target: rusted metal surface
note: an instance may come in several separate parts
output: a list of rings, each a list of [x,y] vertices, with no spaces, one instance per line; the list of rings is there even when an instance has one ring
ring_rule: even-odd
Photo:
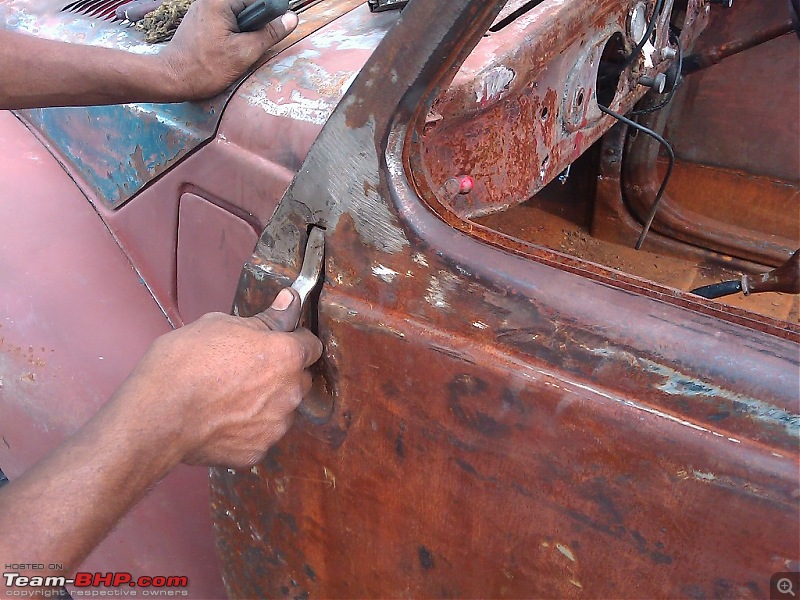
[[[97,107],[70,107],[26,110],[17,112],[66,167],[94,202],[116,209],[157,177],[163,174],[213,136],[225,106],[235,89],[234,87],[209,101],[171,104],[133,104]],[[142,54],[157,52],[158,46],[144,44],[142,33],[117,23],[85,15],[60,12],[62,6],[40,0],[24,0],[20,2],[0,2],[0,23],[11,29],[49,39],[104,46]],[[270,51],[267,60],[353,9],[359,2],[352,0],[327,0],[310,7],[302,13],[302,22],[294,33]]]
[[[668,193],[662,200],[652,228],[672,238],[728,255],[761,264],[776,266],[784,263],[797,247],[797,241],[771,234],[766,234],[725,222],[725,212],[716,217],[707,217],[684,207]],[[622,161],[624,197],[641,222],[649,210],[662,179],[658,167],[659,145],[651,138],[641,135],[631,140],[625,151],[626,158]],[[643,118],[642,123],[654,130],[663,130],[670,111],[666,108],[661,114]],[[729,179],[729,186],[735,186],[735,179]]]
[[[159,136],[140,176],[151,183],[115,211],[104,204],[71,161],[65,166],[97,207],[96,214],[71,186],[62,213],[45,214],[58,231],[6,221],[17,237],[23,234],[71,267],[10,289],[14,320],[27,339],[0,330],[5,346],[3,420],[9,448],[0,445],[0,466],[17,473],[99,405],[155,335],[206,310],[226,310],[236,263],[225,254],[268,225],[240,281],[235,311],[249,315],[270,303],[278,287],[296,277],[308,223],[327,225],[326,282],[319,300],[319,331],[327,350],[319,369],[333,401],[333,416],[309,422],[305,417],[265,462],[249,472],[215,472],[213,507],[228,587],[235,596],[671,596],[765,596],[770,572],[797,567],[798,326],[719,304],[514,238],[461,218],[474,208],[452,204],[446,178],[459,175],[442,148],[470,148],[458,135],[494,112],[511,114],[546,87],[561,99],[588,73],[553,78],[561,41],[567,55],[607,26],[597,11],[608,9],[616,28],[623,14],[609,3],[584,6],[590,25],[575,15],[573,3],[550,0],[482,39],[480,29],[503,21],[499,6],[484,2],[412,3],[389,43],[357,74],[399,15],[372,14],[355,0],[314,4],[316,34],[299,33],[230,96],[213,141],[167,165]],[[105,571],[171,565],[210,587],[199,596],[221,596],[213,565],[204,558],[203,480],[184,470],[135,515],[86,567]],[[55,12],[24,16],[27,2],[0,6],[23,29],[39,19],[42,35],[117,43],[105,25],[55,25]],[[462,200],[478,199],[492,210],[523,197],[521,166],[503,181],[477,173]],[[590,142],[552,126],[550,139],[534,128],[518,156],[562,144],[551,170]],[[213,252],[221,238],[179,240],[180,220],[201,204],[204,229],[233,230],[222,253]],[[622,135],[603,158],[598,186],[620,203]],[[690,40],[705,27],[706,5],[690,0],[683,35]],[[28,137],[29,147],[7,146],[9,156],[24,163],[30,149],[64,182],[66,175]],[[649,243],[752,267],[656,234]],[[93,246],[88,279],[64,246],[78,242]],[[63,237],[68,216],[81,215],[95,233]],[[488,133],[480,143],[485,174],[499,173]],[[331,120],[285,200],[278,203],[323,125]],[[152,533],[170,532],[162,554],[140,548]],[[594,137],[612,123],[587,119],[576,127]],[[31,208],[67,193],[56,185],[35,196]],[[134,152],[111,139],[107,150],[119,162]],[[621,110],[639,96],[619,84]],[[636,221],[626,212],[608,214],[638,232]],[[138,136],[151,114],[131,114],[143,123],[126,125]],[[442,165],[430,159],[431,139],[440,145]],[[53,347],[61,362],[42,357],[36,349]],[[506,90],[501,66],[516,69]],[[94,319],[110,324],[105,329],[81,327]],[[103,145],[76,125],[73,134]],[[523,38],[538,32],[550,45]],[[502,14],[510,15],[523,4],[513,1]],[[571,22],[576,30],[548,31]],[[81,123],[95,113],[77,111]],[[31,268],[21,259],[15,273]]]
[[[615,122],[597,109],[598,74],[607,45],[617,35],[624,36],[624,51],[629,53],[635,43],[628,36],[628,19],[638,1],[573,2],[555,9],[546,1],[480,42],[451,85],[434,104],[425,133],[423,163],[435,189],[453,175],[468,174],[476,180],[475,192],[441,199],[462,218],[498,211],[529,199],[579,157]],[[655,47],[648,47],[647,56],[625,71],[616,86],[613,77],[609,86],[614,88],[609,99],[602,100],[618,112],[627,112],[649,90],[637,81],[666,70],[671,63],[656,50],[667,45],[671,1],[661,16]],[[687,19],[695,21],[706,15],[700,2],[689,2]],[[686,28],[683,37],[690,42],[698,35],[700,25]]]
[[[789,218],[800,204],[800,186],[791,185],[784,181],[735,170],[705,165],[679,160],[669,184],[670,195],[686,209],[719,220],[723,216],[726,223],[750,230],[750,235],[754,236],[759,234],[781,238],[788,247],[800,247],[800,219]],[[663,166],[663,157],[659,166],[659,171]]]
[[[229,589],[234,597],[535,597],[711,596],[764,597],[770,574],[796,556],[797,537],[793,534],[795,473],[792,461],[775,457],[749,444],[743,447],[715,430],[704,432],[646,407],[628,404],[580,382],[575,385],[509,357],[486,351],[475,339],[433,335],[429,325],[371,310],[367,303],[331,296],[325,334],[341,347],[378,349],[383,358],[371,360],[354,352],[339,365],[339,404],[335,421],[321,428],[305,422],[260,466],[242,473],[219,473],[214,481],[216,520]]]
[[[800,193],[798,127],[792,106],[797,104],[800,85],[796,39],[786,36],[752,48],[702,72],[688,75],[672,104],[643,122],[673,140],[678,159],[676,175],[671,182],[653,228],[662,235],[651,243],[650,248],[665,248],[679,255],[694,253],[716,262],[740,262],[740,272],[754,274],[784,263],[800,244],[797,219],[793,218]],[[625,144],[624,137],[610,136],[605,140],[601,163],[601,176],[592,227],[593,235],[625,245],[633,243],[663,176],[656,144],[642,135]],[[706,34],[698,40],[696,52],[702,55],[733,40],[765,37],[760,33],[782,27],[786,18],[785,5],[775,2],[769,10],[761,3],[742,0],[735,11],[714,11]],[[782,87],[776,94],[788,100],[775,106],[763,100],[764,89],[774,89],[775,84]]]
[[[785,35],[727,59],[712,67],[686,77],[685,83],[674,99],[671,118],[666,128],[666,135],[672,142],[679,159],[700,164],[717,166],[786,182],[796,187],[800,186],[800,126],[797,115],[800,104],[800,55],[797,36]],[[788,3],[781,0],[738,0],[735,10],[713,9],[709,26],[694,51],[703,52],[736,40],[748,39],[758,32],[775,28],[789,20]],[[765,102],[765,95],[775,99],[781,98],[781,102]]]
[[[131,264],[86,199],[53,158],[9,112],[0,113],[0,329],[0,467],[12,480],[47,454],[98,410],[127,376],[153,339],[171,328]],[[179,572],[188,576],[191,598],[221,597],[223,590],[210,533],[207,478],[203,470],[181,467],[167,477],[147,499],[141,502],[81,566],[88,571],[123,571],[137,574]]]
[[[687,291],[728,280],[741,280],[743,273],[762,273],[769,268],[759,265],[750,265],[744,270],[741,262],[692,247],[661,236],[642,250],[636,250],[634,244],[641,230],[641,224],[633,223],[628,234],[628,244],[621,244],[598,238],[592,231],[598,220],[594,210],[598,204],[595,190],[598,186],[597,167],[598,149],[594,149],[573,165],[569,179],[564,184],[560,181],[554,182],[529,201],[510,210],[483,217],[476,221],[482,225],[510,236],[560,252],[585,261],[610,267],[618,271],[679,290]],[[723,304],[737,306],[750,312],[800,325],[800,296],[770,293],[766,295],[746,296],[742,294],[724,297]],[[702,186],[704,181],[700,178],[694,191],[706,191]],[[672,242],[666,248],[664,242]],[[669,185],[673,190],[673,179]],[[610,221],[607,226],[615,227]]]
[[[604,138],[598,175],[597,192],[592,219],[591,236],[632,248],[641,230],[641,223],[635,219],[622,193],[623,181],[622,171],[624,151],[627,138],[627,129],[623,126],[617,126]],[[764,271],[764,263],[745,260],[705,248],[706,240],[700,245],[689,244],[660,233],[656,230],[649,237],[643,249],[649,252],[663,253],[695,259],[699,265],[710,263],[734,269],[741,273],[755,274]],[[800,327],[794,322],[757,315],[743,307],[707,305],[698,309],[720,318],[762,330],[781,337],[797,340],[800,335]],[[735,178],[724,182],[728,193],[739,192],[740,187]],[[668,189],[667,203],[674,193],[686,190],[686,186]],[[645,193],[641,192],[639,199],[642,206],[646,206]],[[651,178],[647,184],[652,192],[657,185]],[[683,302],[685,298],[675,297],[678,302]],[[689,230],[696,231],[693,225]]]
[[[533,244],[462,218],[452,210],[452,203],[442,200],[442,185],[438,189],[426,179],[427,172],[424,165],[417,155],[410,156],[418,188],[427,186],[427,194],[422,194],[435,211],[453,227],[477,237],[488,243],[531,258],[537,261],[619,287],[633,293],[642,294],[731,322],[755,328],[777,336],[797,340],[800,332],[796,323],[761,315],[735,306],[722,306],[700,301],[673,288],[656,285],[622,271]],[[624,129],[619,129],[620,134],[608,135],[603,147],[597,181],[597,207],[592,225],[592,234],[627,245],[634,244],[641,230],[641,224],[631,214],[621,194],[623,156],[626,137]],[[726,264],[743,272],[759,273],[764,264],[756,263],[683,243],[669,237],[657,235],[649,239],[647,247],[683,256],[695,256],[701,263],[707,261]],[[698,31],[702,31],[711,8],[707,4],[697,17],[687,14],[681,36],[684,41],[692,40]],[[652,201],[658,182],[652,169],[655,158],[655,148],[644,141],[639,142],[650,154],[644,153],[644,163],[650,161],[645,184],[651,192],[646,201]],[[644,206],[645,195],[640,186],[637,191]],[[767,128],[762,133],[767,139],[772,130]]]
[[[240,282],[235,310],[249,315],[263,308],[298,271],[307,224],[326,225],[326,279],[319,303],[319,333],[326,345],[323,367],[335,404],[333,417],[324,425],[301,420],[263,463],[247,471],[216,470],[212,475],[212,504],[226,584],[233,597],[564,597],[766,596],[771,573],[798,567],[798,336],[780,325],[727,312],[635,279],[514,241],[458,218],[436,199],[437,182],[418,169],[421,137],[434,97],[495,18],[501,3],[455,0],[444,5],[413,1],[358,77],[320,135],[263,234]]]
[[[717,64],[723,60],[785,35],[794,33],[794,24],[788,18],[785,23],[774,25],[761,31],[753,32],[748,38],[728,41],[717,47],[710,48],[687,57],[683,69],[683,74],[690,74]]]
[[[758,221],[782,220],[795,225],[796,201],[800,188],[799,130],[794,109],[775,108],[759,99],[768,85],[758,80],[787,81],[783,105],[794,106],[800,101],[800,70],[789,65],[798,63],[797,41],[792,35],[783,37],[755,47],[705,71],[687,76],[684,93],[676,103],[643,120],[643,124],[677,138],[676,150],[688,162],[705,162],[699,156],[706,156],[711,166],[727,168],[727,172],[718,169],[717,196],[701,213],[694,209],[693,191],[685,187],[675,190],[683,195],[675,196],[670,189],[656,217],[654,228],[669,237],[727,255],[766,265],[779,266],[800,246],[798,235],[786,236],[787,226],[766,229]],[[648,137],[637,136],[626,148],[623,163],[624,198],[640,221],[647,212],[663,175],[657,169],[658,145]],[[749,177],[765,184],[760,186],[763,195],[754,201],[758,208],[748,209],[756,215],[752,226],[728,214],[749,210],[737,206],[746,202],[739,190],[741,177]],[[761,30],[774,29],[776,16],[756,3],[743,2],[744,9],[752,18],[750,24],[751,37],[762,37]],[[782,154],[777,163],[768,165],[754,147],[768,145],[771,155]],[[718,21],[717,28],[730,32],[735,28]],[[781,211],[782,200],[788,196],[789,210]],[[744,129],[730,125],[736,122],[749,123]],[[774,178],[777,171],[789,176],[782,180]],[[770,134],[776,127],[784,130],[773,138]],[[700,195],[713,191],[707,185]],[[743,171],[738,177],[731,169]]]

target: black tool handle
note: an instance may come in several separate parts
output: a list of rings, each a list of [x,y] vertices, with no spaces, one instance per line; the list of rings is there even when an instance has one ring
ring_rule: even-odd
[[[241,32],[247,32],[259,29],[271,21],[281,16],[287,12],[289,7],[289,0],[256,0],[254,3],[248,6],[240,12],[237,18],[238,27]]]

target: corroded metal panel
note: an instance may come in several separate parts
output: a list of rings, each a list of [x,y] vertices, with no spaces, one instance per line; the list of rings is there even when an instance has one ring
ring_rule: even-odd
[[[225,98],[219,98],[205,103],[160,104],[136,104],[90,107],[69,107],[25,110],[18,112],[40,138],[63,162],[70,172],[77,176],[94,197],[113,209],[120,206],[152,179],[169,169],[173,164],[213,134]]]
[[[797,565],[796,504],[796,464],[789,457],[724,433],[716,426],[705,428],[673,411],[655,410],[647,400],[632,400],[599,386],[597,374],[575,379],[525,357],[501,354],[469,337],[433,330],[430,322],[388,315],[364,302],[333,295],[324,299],[325,341],[338,349],[336,417],[323,427],[304,421],[259,467],[239,473],[222,472],[213,481],[216,524],[228,587],[234,597],[582,597],[710,597],[716,595],[758,598],[766,596],[770,574]],[[539,332],[550,324],[527,311],[528,327]],[[557,353],[558,341],[544,334],[530,333],[543,339],[542,348]],[[698,399],[687,389],[673,398],[687,405]],[[498,315],[483,316],[493,329]]]
[[[482,40],[464,64],[452,84],[437,99],[428,118],[423,144],[423,162],[435,189],[457,174],[472,176],[476,183],[475,194],[454,195],[450,200],[452,210],[461,216],[475,216],[497,211],[530,198],[580,156],[608,129],[609,118],[603,115],[592,100],[596,94],[599,60],[608,39],[625,32],[627,16],[635,2],[572,2],[555,11],[551,3],[542,3],[507,26]],[[620,92],[612,108],[629,107],[645,94],[646,88],[637,85],[635,74],[629,73],[619,85]]]
[[[603,115],[596,105],[604,101],[615,111],[626,113],[650,89],[639,84],[640,77],[666,71],[672,63],[655,49],[667,46],[672,3],[668,1],[659,21],[655,45],[647,56],[646,66],[626,70],[617,81],[610,77],[611,98],[600,100],[604,69],[615,56],[610,49],[616,36],[625,36],[630,16],[638,2],[597,2],[543,3],[481,40],[450,85],[434,103],[424,132],[422,161],[435,190],[460,173],[475,180],[475,193],[447,198],[450,210],[462,217],[473,217],[499,211],[528,200],[582,155],[613,123],[613,118]],[[686,8],[691,27],[684,27],[683,44],[691,45],[706,22],[703,2],[692,0]]]
[[[797,187],[800,183],[800,127],[797,116],[800,103],[800,55],[797,36],[791,31],[791,12],[787,2],[779,0],[742,0],[737,2],[735,10],[712,11],[710,25],[694,52],[701,55],[719,55],[754,42],[757,46],[745,52],[722,59],[720,63],[686,77],[686,82],[675,98],[671,121],[665,132],[673,142],[678,156],[688,161],[709,165],[716,165],[785,181]],[[779,102],[763,102],[763,90]],[[711,137],[719,141],[710,147],[706,141]],[[784,35],[776,35],[781,29],[788,30]]]
[[[323,130],[264,233],[241,278],[235,310],[246,315],[262,309],[298,270],[307,224],[326,226],[326,280],[319,301],[317,322],[326,350],[318,373],[334,405],[333,417],[303,419],[261,464],[248,471],[216,470],[212,475],[212,503],[226,584],[233,597],[577,597],[766,596],[771,573],[798,567],[798,341],[794,331],[709,310],[705,304],[648,283],[507,239],[460,219],[437,202],[435,185],[419,165],[419,145],[432,102],[496,16],[501,4],[455,0],[444,6],[414,1],[361,72]]]

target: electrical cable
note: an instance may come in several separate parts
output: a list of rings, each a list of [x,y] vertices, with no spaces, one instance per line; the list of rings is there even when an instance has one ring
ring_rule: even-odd
[[[674,82],[665,99],[657,105],[651,107],[630,112],[629,115],[638,116],[652,113],[662,109],[672,101],[677,90],[681,83],[681,74],[683,66],[683,49],[678,36],[672,31],[670,31],[670,39],[676,44],[677,50],[677,70]]]
[[[674,151],[669,142],[656,132],[602,105],[598,104],[598,108],[604,113],[609,115],[620,121],[652,137],[664,147],[667,152],[669,159],[669,164],[661,185],[654,200],[635,248],[639,250],[643,244],[652,224],[669,181],[675,164],[675,156]]]
[[[641,53],[645,46],[652,36],[657,24],[658,19],[663,9],[664,0],[657,0],[652,16],[642,38],[637,44],[632,51],[626,58],[624,62],[615,69],[615,74],[609,73],[604,74],[600,79],[609,79],[613,76],[619,76],[634,62]]]
[[[624,71],[627,68],[633,63],[642,51],[647,43],[650,39],[656,27],[658,19],[663,9],[664,0],[657,0],[652,17],[648,24],[648,26],[642,39],[638,43],[632,52],[627,58],[620,68],[620,72]]]

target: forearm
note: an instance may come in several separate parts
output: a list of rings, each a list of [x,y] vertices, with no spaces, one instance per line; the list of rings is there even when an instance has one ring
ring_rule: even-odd
[[[36,577],[61,576],[73,571],[129,509],[178,463],[240,467],[255,465],[290,426],[293,413],[313,383],[308,368],[322,355],[321,342],[305,328],[286,333],[297,324],[302,306],[298,292],[288,288],[280,293],[271,307],[255,317],[244,319],[218,313],[207,315],[192,324],[158,338],[113,398],[81,429],[43,461],[0,490],[0,564],[64,564],[64,571],[36,570]],[[6,579],[0,579],[0,597],[5,589]]]
[[[199,0],[193,3],[172,41],[160,48],[158,54],[141,55],[119,50],[40,39],[0,28],[0,109],[141,102],[174,102],[212,97],[232,84],[276,43],[286,37],[297,25],[297,16],[290,12],[273,21],[261,30],[239,33],[235,17],[250,0]]]
[[[170,450],[173,424],[146,409],[159,404],[147,402],[141,391],[128,386],[122,388],[109,404],[54,453],[0,491],[0,563],[62,564],[73,571],[123,516],[135,504],[180,461],[181,457]],[[37,576],[66,575],[52,571],[36,571]],[[4,590],[5,581],[0,581],[0,590]]]
[[[175,102],[186,91],[176,84],[177,79],[169,64],[158,55],[141,55],[113,49],[72,44],[38,38],[10,31],[0,29],[0,64],[2,71],[0,78],[0,108],[10,109],[46,106],[109,104],[124,102]]]

